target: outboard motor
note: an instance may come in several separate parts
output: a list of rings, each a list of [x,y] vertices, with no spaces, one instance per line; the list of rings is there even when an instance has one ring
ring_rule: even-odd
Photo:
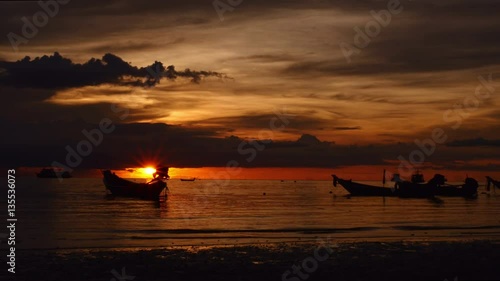
[[[394,173],[391,179],[392,182],[403,182],[403,180],[400,176],[400,174],[396,173],[395,175]]]
[[[154,179],[159,179],[161,180],[168,179],[170,178],[168,174],[169,168],[167,167],[158,167],[153,175]]]
[[[440,174],[435,174],[433,178],[430,182],[432,181],[438,185],[444,185],[447,181],[446,177],[444,175]]]
[[[466,194],[468,196],[473,196],[477,194],[477,192],[479,185],[478,181],[473,178],[468,178],[470,177],[466,178],[465,183],[463,186],[463,190]]]

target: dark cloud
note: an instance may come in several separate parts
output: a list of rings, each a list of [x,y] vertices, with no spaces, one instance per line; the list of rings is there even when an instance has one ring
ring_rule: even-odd
[[[289,122],[285,126],[284,131],[299,133],[308,130],[357,130],[362,128],[355,126],[345,126],[346,121],[338,119],[335,120],[312,116],[316,111],[312,110],[311,111],[299,114],[285,113]],[[280,117],[273,114],[248,113],[243,116],[236,116],[213,118],[195,121],[190,123],[192,125],[196,124],[200,125],[211,126],[214,128],[220,127],[224,128],[252,129],[269,130],[271,127],[271,121]],[[276,126],[282,126],[281,120],[274,125]]]
[[[295,57],[285,53],[281,53],[283,54],[265,54],[246,56],[232,58],[235,60],[245,60],[253,62],[262,63],[266,63],[285,62],[294,61]]]
[[[190,78],[193,82],[198,83],[205,77],[225,77],[223,74],[209,71],[196,71],[189,69],[182,71],[177,71],[173,65],[166,67],[160,62],[156,62],[149,66],[138,68],[124,61],[119,57],[109,53],[105,55],[100,59],[93,58],[82,64],[73,63],[70,59],[64,58],[57,52],[50,56],[37,57],[33,59],[27,56],[24,59],[13,62],[0,61],[0,69],[2,69],[2,75],[0,75],[0,85],[18,87],[55,89],[59,89],[107,84],[138,86],[143,87],[157,85],[163,78],[172,79],[179,77]]]
[[[354,127],[334,127],[334,130],[339,131],[344,131],[357,130],[361,130],[361,127],[360,126],[356,126]]]
[[[467,69],[498,65],[500,61],[499,37],[500,29],[496,23],[500,8],[497,2],[492,0],[472,1],[401,1],[404,9],[400,15],[394,15],[391,22],[367,47],[362,49],[360,54],[353,57],[353,63],[348,64],[342,56],[335,60],[330,59],[335,54],[342,55],[338,44],[343,41],[352,43],[354,35],[353,26],[363,27],[370,18],[370,11],[386,8],[387,1],[368,0],[364,1],[301,1],[297,0],[265,1],[245,1],[233,12],[225,14],[232,18],[221,23],[211,2],[201,0],[189,1],[148,1],[147,5],[134,1],[119,0],[105,3],[94,1],[83,3],[73,1],[60,7],[60,12],[40,33],[30,45],[45,42],[56,42],[78,30],[78,38],[90,41],[96,37],[96,29],[104,42],[111,35],[122,31],[153,30],[160,27],[171,26],[179,29],[189,24],[193,30],[217,28],[231,24],[248,22],[249,26],[268,15],[277,14],[277,18],[297,15],[292,13],[300,10],[311,11],[342,11],[346,14],[361,19],[350,24],[334,24],[331,31],[339,33],[341,38],[330,39],[330,33],[314,35],[332,46],[331,53],[325,53],[314,50],[319,56],[318,60],[306,60],[300,58],[300,53],[291,56],[288,52],[256,54],[238,58],[258,62],[295,61],[284,70],[285,74],[310,76],[325,75],[375,75],[428,72]],[[35,1],[25,3],[1,3],[4,9],[0,9],[0,15],[7,20],[0,27],[0,33],[5,34],[13,31],[19,33],[22,26],[21,17],[32,15],[41,9]],[[148,50],[155,47],[157,43],[152,39],[145,37],[136,42],[129,42],[121,37],[115,47],[108,43],[89,48],[95,52],[115,52],[135,50]],[[7,39],[2,44],[10,45]]]
[[[125,41],[123,42],[117,42],[113,43],[103,44],[89,48],[88,47],[88,51],[93,52],[100,53],[111,52],[115,52],[138,51],[146,51],[154,49],[160,47],[159,45],[149,42],[141,42]]]
[[[324,141],[311,134],[304,134],[294,141],[283,141],[271,140],[253,141],[234,136],[221,138],[213,129],[203,127],[145,123],[120,123],[119,115],[108,114],[106,117],[112,120],[115,130],[111,133],[103,135],[102,143],[92,148],[90,155],[84,156],[78,168],[119,168],[134,167],[146,162],[157,161],[176,167],[223,167],[231,160],[237,161],[241,167],[317,167],[330,168],[342,166],[363,165],[391,165],[395,167],[399,165],[398,156],[402,155],[407,159],[409,154],[417,148],[414,143],[398,143],[371,145],[342,145]],[[99,126],[98,121],[91,123],[77,119],[67,121],[37,122],[23,122],[0,119],[2,130],[9,133],[9,137],[0,139],[0,152],[3,156],[0,160],[0,166],[49,166],[54,160],[65,165],[69,147],[76,150],[79,144],[87,138],[82,131],[95,131]],[[426,159],[435,166],[449,166],[456,161],[474,161],[480,159],[499,159],[498,148],[484,146],[459,149],[457,147],[439,146],[434,154]],[[249,158],[254,152],[256,157]]]
[[[329,142],[323,142],[313,135],[304,134],[297,141],[262,141],[252,142],[235,136],[224,138],[216,137],[214,132],[203,128],[141,123],[123,124],[117,123],[117,117],[109,116],[114,122],[115,130],[109,134],[103,134],[102,143],[94,147],[91,154],[84,157],[78,168],[122,168],[135,166],[144,161],[158,160],[176,167],[225,166],[229,160],[238,161],[242,167],[328,167],[347,164],[383,163],[382,153],[374,149],[352,148],[337,146]],[[11,132],[10,137],[0,140],[0,153],[5,156],[0,160],[0,166],[49,166],[54,160],[65,165],[69,147],[76,150],[79,144],[88,139],[81,131],[95,131],[100,125],[85,122],[81,120],[49,122],[45,123],[15,123],[0,119],[0,124],[4,130]],[[251,151],[256,151],[257,156],[249,162]],[[363,154],[363,159],[353,160]],[[260,150],[255,147],[264,147]]]
[[[499,120],[500,118],[500,110],[495,110],[497,111],[494,111],[486,115],[486,117],[491,118],[493,120]]]
[[[458,140],[457,140],[447,143],[448,146],[453,147],[471,147],[484,146],[488,146],[499,147],[500,145],[500,140],[490,140],[479,137],[479,138],[470,139]]]
[[[363,31],[370,18],[370,10],[377,10],[375,1],[358,1],[364,4],[362,10],[350,9],[357,15],[366,18],[348,26],[337,26],[336,30],[342,35],[336,42],[331,42],[333,52],[337,52],[339,58],[335,59],[302,60],[294,63],[284,69],[284,74],[310,77],[319,76],[378,76],[415,73],[440,72],[500,66],[500,38],[494,34],[500,34],[500,27],[496,22],[500,8],[495,1],[449,1],[441,4],[434,1],[400,1],[405,8],[400,14],[392,16],[392,21],[386,27],[382,27],[379,35],[369,39],[369,44],[363,48],[359,48],[359,53],[351,56],[351,63],[347,62],[339,46],[341,42],[353,45],[356,32],[352,29],[357,26]],[[419,81],[420,86],[435,85],[434,78],[427,81]],[[387,2],[379,0],[379,5]]]

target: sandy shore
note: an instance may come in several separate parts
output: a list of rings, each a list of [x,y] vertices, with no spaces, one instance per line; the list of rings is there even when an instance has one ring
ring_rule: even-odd
[[[302,280],[469,280],[500,279],[500,242],[474,241],[472,242],[410,242],[388,243],[342,243],[320,242],[312,244],[283,244],[203,248],[197,247],[170,248],[146,250],[117,250],[41,251],[18,251],[16,280],[95,280],[118,281],[132,280],[136,281],[149,280]],[[6,275],[4,271],[0,276]]]

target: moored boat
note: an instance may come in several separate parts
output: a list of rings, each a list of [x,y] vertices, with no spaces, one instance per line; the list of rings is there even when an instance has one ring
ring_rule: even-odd
[[[446,180],[444,176],[437,174],[427,183],[418,183],[423,180],[423,176],[419,175],[411,178],[417,182],[404,181],[397,177],[393,178],[396,182],[394,188],[375,186],[354,182],[351,180],[346,180],[339,178],[335,175],[332,175],[334,187],[338,184],[342,185],[352,196],[380,196],[387,197],[396,196],[404,198],[425,198],[434,197],[437,186],[445,183]]]
[[[168,187],[161,177],[156,177],[151,181],[147,183],[138,183],[134,182],[121,178],[114,173],[113,174],[110,170],[101,171],[104,177],[103,182],[107,189],[115,196],[128,197],[132,197],[150,200],[158,200],[163,190]]]
[[[67,171],[63,171],[62,169],[50,168],[43,168],[40,172],[36,174],[38,178],[70,178],[73,176]]]
[[[181,178],[180,181],[192,182],[196,180],[196,178]]]

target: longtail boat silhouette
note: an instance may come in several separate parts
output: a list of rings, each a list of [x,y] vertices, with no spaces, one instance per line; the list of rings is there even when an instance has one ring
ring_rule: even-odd
[[[168,168],[159,168],[153,175],[154,178],[150,181],[146,183],[137,183],[121,178],[109,170],[101,171],[104,177],[103,182],[107,190],[109,190],[112,195],[122,197],[132,197],[149,200],[157,200],[164,189],[168,190],[165,180],[169,178],[168,173]]]
[[[411,177],[414,182],[409,181],[405,181],[400,178],[398,174],[394,175],[392,180],[396,182],[393,188],[381,186],[376,186],[359,183],[339,178],[335,175],[332,175],[333,179],[333,185],[341,184],[352,196],[380,196],[389,197],[396,196],[406,198],[424,198],[433,197],[435,194],[438,186],[443,184],[447,181],[443,175],[437,174],[427,183],[422,183],[424,177],[418,172]],[[385,183],[385,175],[383,181]]]

